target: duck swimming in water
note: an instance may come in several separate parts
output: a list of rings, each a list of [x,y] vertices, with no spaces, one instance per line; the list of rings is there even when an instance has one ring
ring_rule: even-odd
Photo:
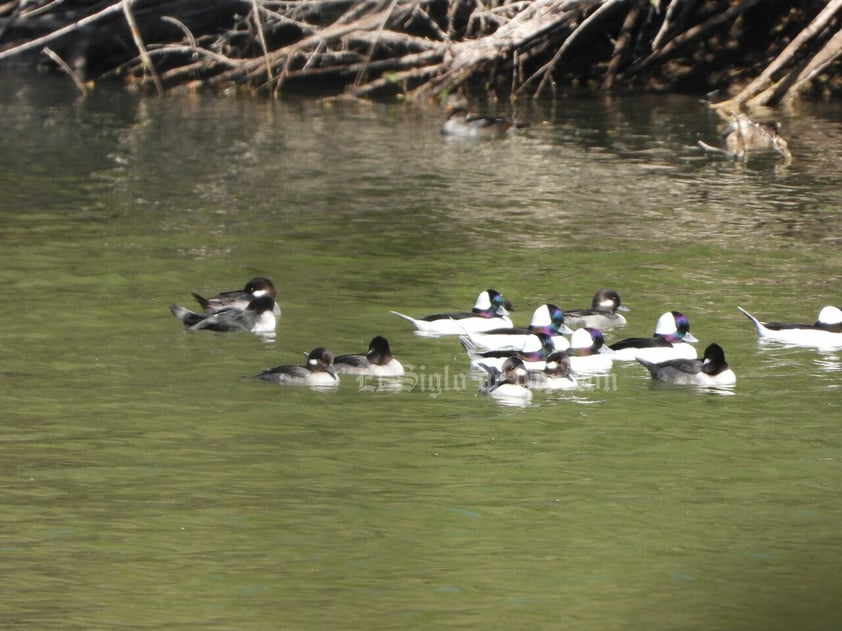
[[[842,347],[842,309],[835,306],[825,306],[820,311],[814,324],[807,324],[772,322],[763,322],[741,307],[737,307],[754,325],[760,338],[791,345],[824,348]]]
[[[791,155],[786,141],[781,135],[781,125],[776,121],[753,122],[746,114],[740,113],[730,117],[727,126],[721,133],[726,145],[725,150],[714,147],[699,140],[698,144],[708,153],[721,153],[738,160],[746,160],[749,154],[764,153],[775,153],[782,157],[787,163],[791,161]]]
[[[616,311],[629,311],[622,303],[619,294],[613,289],[600,289],[592,297],[591,307],[587,309],[564,310],[566,325],[573,329],[585,327],[595,328],[602,331],[617,327],[626,325],[626,318]]]
[[[506,360],[501,367],[482,365],[488,374],[488,379],[479,390],[480,394],[492,397],[499,401],[513,405],[526,405],[532,398],[532,393],[528,386],[528,373],[522,360],[517,357],[511,357]]]
[[[379,377],[395,377],[404,375],[404,369],[400,362],[393,357],[388,340],[382,336],[375,336],[370,342],[368,350],[365,354],[349,354],[339,355],[334,358],[333,364],[337,373],[374,376]]]
[[[305,365],[283,365],[265,370],[256,376],[257,378],[282,385],[303,385],[317,388],[332,387],[338,385],[339,379],[333,364],[334,358],[332,353],[324,347],[319,347],[310,351]]]
[[[248,281],[242,289],[221,292],[211,298],[206,298],[195,292],[190,292],[202,308],[204,313],[210,313],[223,308],[232,307],[245,311],[252,299],[267,295],[276,301],[276,290],[271,280],[265,277],[254,277]],[[274,301],[273,312],[276,317],[281,315],[280,307]]]
[[[244,310],[233,306],[225,307],[206,313],[195,313],[179,305],[171,305],[170,310],[185,326],[189,330],[210,330],[223,332],[232,331],[240,331],[265,334],[275,332],[276,318],[273,312],[274,300],[271,296],[265,295],[252,299]]]
[[[500,117],[469,113],[467,99],[458,95],[450,95],[445,102],[445,110],[449,112],[448,117],[441,129],[442,135],[466,138],[500,138],[511,132],[528,127],[527,123],[515,121]]]
[[[518,350],[522,348],[527,338],[538,333],[543,333],[551,336],[557,350],[565,350],[570,344],[562,334],[571,334],[572,330],[564,322],[564,312],[554,304],[543,304],[534,311],[528,328],[498,328],[467,335],[475,347],[480,350]]]
[[[571,337],[569,352],[571,369],[577,374],[586,373],[592,374],[609,372],[613,365],[613,357],[614,353],[604,342],[604,337],[600,330],[590,327],[584,327],[576,330]]]
[[[697,357],[696,348],[689,343],[698,341],[690,332],[689,320],[681,313],[677,311],[670,311],[661,315],[656,324],[654,336],[647,338],[628,338],[610,345],[614,353],[613,357],[615,361],[633,361],[639,357],[655,363],[677,358],[693,359]]]
[[[459,340],[468,355],[470,369],[482,369],[492,366],[500,370],[507,359],[517,357],[522,361],[528,370],[543,370],[548,356],[556,350],[552,336],[542,333],[536,333],[526,337],[521,350],[504,350],[480,351],[475,348],[468,336],[460,336]]]
[[[580,386],[571,367],[570,355],[565,351],[555,351],[547,357],[544,369],[539,371],[530,370],[528,374],[528,382],[531,389],[554,390],[571,389]]]
[[[419,318],[415,318],[396,311],[389,312],[413,324],[417,334],[430,336],[449,335],[461,335],[503,327],[513,327],[512,320],[507,316],[513,308],[510,302],[494,289],[487,289],[479,294],[471,312],[455,312],[434,314]]]
[[[720,386],[730,386],[736,384],[736,376],[726,362],[724,351],[718,344],[712,343],[705,350],[703,359],[675,359],[664,362],[654,363],[638,358],[639,362],[649,371],[653,379],[670,383],[711,387]]]

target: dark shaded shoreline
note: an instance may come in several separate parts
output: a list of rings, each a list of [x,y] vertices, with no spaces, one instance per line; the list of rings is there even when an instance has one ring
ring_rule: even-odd
[[[729,106],[772,105],[801,98],[839,98],[842,92],[838,58],[842,52],[842,0],[807,1],[794,8],[788,2],[752,0],[691,2],[687,0],[545,0],[478,4],[470,1],[375,2],[333,1],[272,2],[267,0],[152,0],[48,3],[14,1],[0,7],[0,64],[64,71],[83,93],[100,82],[118,82],[137,90],[161,93],[183,90],[244,91],[275,96],[310,90],[366,98],[402,98],[434,101],[449,93],[516,98],[548,97],[570,87],[609,92],[634,91],[721,94]]]

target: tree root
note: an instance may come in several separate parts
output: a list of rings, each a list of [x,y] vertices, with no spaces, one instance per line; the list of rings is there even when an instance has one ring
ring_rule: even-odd
[[[168,90],[202,87],[214,90],[243,88],[278,96],[295,84],[310,84],[326,91],[363,97],[388,96],[433,100],[451,92],[540,96],[567,84],[603,90],[647,89],[696,91],[727,90],[742,77],[754,78],[720,106],[732,109],[761,104],[770,105],[842,87],[832,83],[842,52],[842,0],[806,0],[795,8],[785,3],[771,6],[758,0],[454,0],[307,0],[292,2],[273,0],[116,0],[104,4],[47,0],[12,0],[0,5],[0,63],[52,64],[82,86],[114,78],[163,95]],[[749,31],[761,16],[766,35]]]

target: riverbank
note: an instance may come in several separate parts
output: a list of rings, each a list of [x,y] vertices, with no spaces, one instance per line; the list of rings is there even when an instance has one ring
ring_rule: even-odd
[[[132,88],[160,94],[176,90],[243,90],[275,97],[306,89],[365,98],[402,98],[433,101],[455,90],[475,95],[515,98],[548,97],[570,86],[610,92],[626,91],[714,93],[734,106],[771,105],[800,98],[838,98],[842,93],[838,59],[842,51],[842,0],[812,1],[801,3],[713,0],[699,3],[679,0],[538,0],[534,2],[405,1],[361,2],[342,0],[285,3],[268,1],[122,0],[110,3],[76,2],[72,4],[12,1],[0,7],[0,62],[67,72],[82,93],[102,82],[120,82]]]

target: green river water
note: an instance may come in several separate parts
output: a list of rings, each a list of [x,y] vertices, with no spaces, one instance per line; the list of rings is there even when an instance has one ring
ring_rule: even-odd
[[[2,629],[505,629],[640,630],[833,629],[842,626],[842,431],[842,353],[761,344],[737,304],[766,319],[812,322],[821,306],[842,303],[842,185],[842,108],[812,104],[796,112],[777,112],[795,158],[790,166],[765,158],[740,165],[702,155],[697,139],[716,144],[718,121],[692,97],[572,98],[520,106],[515,113],[533,124],[523,135],[492,142],[456,142],[440,136],[441,112],[399,104],[284,102],[202,96],[144,99],[105,90],[79,101],[65,81],[5,79],[0,101],[0,243],[4,257],[0,275],[0,403],[0,560],[6,577],[0,595]],[[583,308],[603,285],[616,288],[629,308],[627,328],[607,333],[608,341],[651,334],[659,314],[674,308],[688,315],[700,349],[714,340],[723,346],[739,381],[726,394],[658,386],[638,364],[621,364],[592,387],[558,394],[537,393],[530,407],[512,409],[477,395],[464,352],[454,338],[421,339],[389,310],[416,315],[469,308],[480,290],[493,286],[513,302],[518,325],[542,302]],[[377,333],[386,336],[415,381],[400,391],[367,391],[353,376],[329,393],[242,378],[278,364],[303,362],[302,353],[322,344],[337,353],[360,352]],[[191,302],[190,293],[235,289],[256,274],[273,278],[283,312],[274,341],[247,334],[186,333],[167,307]]]

